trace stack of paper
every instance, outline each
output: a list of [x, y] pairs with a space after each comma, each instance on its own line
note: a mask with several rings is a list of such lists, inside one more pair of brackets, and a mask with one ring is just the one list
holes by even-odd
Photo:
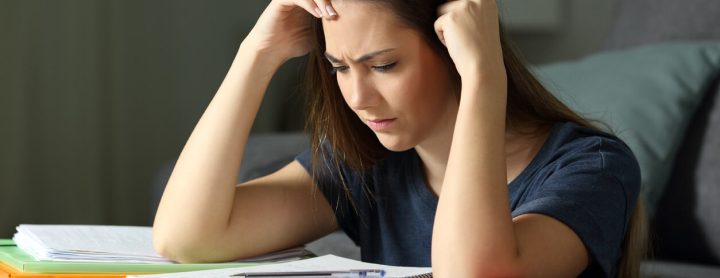
[[[119, 226], [75, 225], [19, 225], [13, 239], [18, 247], [38, 260], [51, 261], [117, 262], [154, 263], [169, 264], [173, 262], [157, 254], [154, 250], [152, 244], [152, 227]], [[299, 259], [309, 254], [303, 247], [299, 247], [243, 260], [238, 262], [261, 262], [294, 260]]]
[[[323, 255], [325, 256], [291, 262], [248, 267], [197, 271], [151, 275], [126, 276], [129, 278], [135, 277], [144, 278], [192, 278], [196, 277], [213, 278], [252, 277], [339, 277], [337, 276], [330, 273], [363, 269], [367, 269], [384, 270], [384, 278], [418, 278], [433, 277], [431, 267], [403, 267], [369, 263], [354, 260], [331, 255]], [[316, 273], [313, 275], [300, 276], [300, 273]], [[340, 277], [349, 277], [341, 275]]]

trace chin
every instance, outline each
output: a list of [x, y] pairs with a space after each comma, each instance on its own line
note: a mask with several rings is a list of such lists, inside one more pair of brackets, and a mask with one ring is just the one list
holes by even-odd
[[416, 145], [406, 138], [402, 138], [396, 135], [379, 134], [375, 133], [380, 143], [387, 149], [394, 152], [400, 152], [408, 150], [412, 148]]

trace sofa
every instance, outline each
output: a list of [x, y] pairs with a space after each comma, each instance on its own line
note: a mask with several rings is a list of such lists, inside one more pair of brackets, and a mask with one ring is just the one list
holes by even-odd
[[[720, 277], [720, 88], [720, 76], [710, 77], [706, 90], [686, 129], [666, 185], [659, 200], [654, 214], [650, 219], [650, 232], [652, 239], [653, 257], [643, 263], [641, 272], [647, 277]], [[720, 40], [720, 2], [711, 0], [689, 0], [683, 1], [661, 0], [619, 0], [616, 7], [615, 20], [606, 43], [606, 50], [615, 50], [670, 41]]]
[[[720, 75], [709, 76], [696, 106], [688, 110], [686, 125], [666, 132], [680, 133], [679, 147], [672, 150], [673, 158], [668, 166], [668, 176], [657, 183], [665, 185], [661, 191], [649, 220], [652, 255], [642, 262], [641, 271], [643, 277], [720, 277], [720, 95]], [[617, 0], [614, 20], [604, 48], [598, 52], [610, 52], [675, 41], [720, 40], [720, 0]], [[238, 180], [242, 181], [265, 175], [292, 161], [294, 156], [308, 146], [307, 138], [301, 133], [252, 135], [249, 140]], [[307, 245], [308, 249], [318, 254], [333, 254], [356, 259], [360, 259], [360, 251], [340, 230]], [[169, 165], [159, 171], [153, 186], [154, 206], [156, 206], [173, 165]]]

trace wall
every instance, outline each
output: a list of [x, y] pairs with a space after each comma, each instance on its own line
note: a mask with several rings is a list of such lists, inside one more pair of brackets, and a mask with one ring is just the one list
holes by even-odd
[[531, 33], [521, 32], [512, 32], [510, 36], [527, 60], [534, 64], [540, 64], [578, 58], [592, 53], [601, 50], [611, 26], [616, 0], [565, 0], [562, 6], [561, 17], [562, 24], [559, 29], [548, 32], [535, 32]]
[[[156, 171], [177, 156], [196, 122], [222, 80], [241, 41], [264, 7], [263, 0], [252, 6], [244, 1], [209, 1], [165, 0], [159, 1], [89, 0], [41, 1], [1, 0], [0, 6], [0, 155], [0, 237], [11, 236], [16, 225], [22, 223], [106, 223], [148, 225], [150, 217], [150, 191]], [[255, 132], [267, 132], [284, 128], [284, 104], [290, 97], [286, 76], [274, 81], [254, 128]]]

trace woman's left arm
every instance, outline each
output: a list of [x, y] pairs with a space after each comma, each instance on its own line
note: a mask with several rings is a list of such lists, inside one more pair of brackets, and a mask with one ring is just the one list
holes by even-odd
[[565, 277], [576, 276], [586, 268], [588, 261], [587, 251], [579, 237], [568, 227], [556, 219], [540, 214], [527, 214], [512, 218], [507, 187], [505, 148], [505, 130], [507, 94], [507, 80], [500, 41], [496, 0], [460, 0], [446, 3], [438, 9], [440, 16], [435, 24], [436, 33], [448, 49], [462, 80], [461, 98], [448, 162], [435, 218], [432, 243], [432, 264], [434, 277], [523, 277], [530, 276]]

